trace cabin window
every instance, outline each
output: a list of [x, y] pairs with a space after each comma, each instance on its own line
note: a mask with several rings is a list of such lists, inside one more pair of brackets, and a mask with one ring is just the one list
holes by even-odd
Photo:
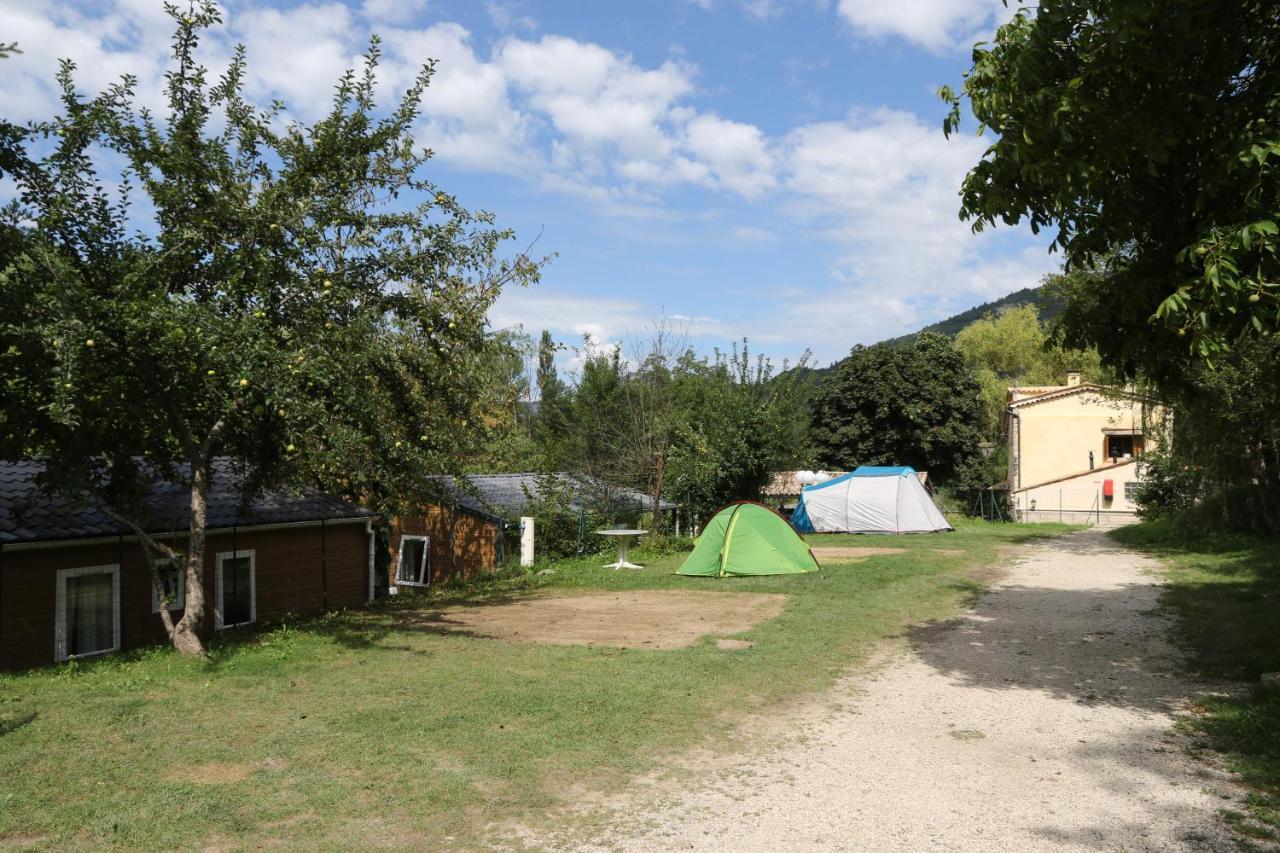
[[429, 551], [429, 537], [405, 535], [401, 539], [396, 580], [398, 584], [425, 586], [430, 584]]
[[61, 661], [101, 654], [117, 650], [120, 646], [119, 566], [109, 565], [61, 570], [57, 573], [55, 632], [55, 659]]
[[217, 554], [215, 586], [215, 606], [216, 626], [220, 629], [256, 622], [256, 586], [255, 551], [240, 550], [235, 552], [225, 552]]
[[162, 608], [172, 611], [184, 609], [185, 603], [185, 567], [179, 562], [172, 559], [156, 560], [156, 567], [160, 582], [160, 589], [157, 589], [156, 584], [152, 582], [152, 613], [159, 613]]

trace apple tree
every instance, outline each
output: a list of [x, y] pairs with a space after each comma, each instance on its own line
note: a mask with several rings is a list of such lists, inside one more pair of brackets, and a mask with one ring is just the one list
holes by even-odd
[[[484, 416], [495, 341], [485, 330], [486, 313], [504, 285], [536, 281], [541, 263], [504, 248], [513, 235], [495, 225], [491, 214], [471, 212], [422, 174], [430, 155], [410, 136], [434, 66], [427, 64], [397, 102], [384, 108], [374, 101], [379, 45], [373, 38], [362, 67], [340, 76], [328, 113], [310, 125], [291, 119], [281, 103], [262, 108], [246, 100], [244, 49], [215, 80], [198, 61], [201, 33], [220, 21], [217, 4], [203, 0], [184, 13], [169, 5], [175, 25], [163, 116], [139, 107], [130, 76], [92, 98], [76, 91], [74, 63], [61, 64], [61, 114], [23, 129], [23, 156], [7, 160], [18, 198], [0, 214], [6, 249], [0, 260], [0, 454], [45, 459], [44, 487], [74, 499], [96, 501], [139, 535], [153, 568], [157, 555], [185, 560], [187, 603], [178, 623], [161, 613], [177, 649], [201, 655], [206, 618], [203, 577], [206, 507], [212, 459], [229, 457], [243, 479], [246, 499], [266, 488], [317, 486], [385, 508], [431, 498], [432, 474], [454, 472], [484, 441]], [[181, 555], [148, 536], [143, 497], [158, 479], [176, 479], [190, 486], [190, 536]]]

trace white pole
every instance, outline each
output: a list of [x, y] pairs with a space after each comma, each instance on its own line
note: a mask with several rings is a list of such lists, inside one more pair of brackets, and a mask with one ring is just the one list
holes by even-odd
[[533, 566], [535, 559], [535, 521], [533, 517], [520, 517], [521, 542], [520, 561], [520, 566]]

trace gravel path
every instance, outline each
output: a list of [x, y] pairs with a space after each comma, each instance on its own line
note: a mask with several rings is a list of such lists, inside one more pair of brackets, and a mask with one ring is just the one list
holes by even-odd
[[872, 672], [849, 678], [822, 709], [795, 721], [794, 730], [764, 749], [702, 773], [666, 798], [642, 793], [610, 810], [590, 840], [540, 839], [549, 848], [652, 850], [1220, 850], [1235, 849], [1215, 816], [1231, 786], [1189, 763], [1170, 725], [1181, 702], [1197, 688], [1179, 675], [1179, 655], [1168, 641], [1169, 623], [1156, 609], [1158, 590], [1149, 561], [1091, 530], [1036, 545], [961, 620], [913, 631], [908, 648]]

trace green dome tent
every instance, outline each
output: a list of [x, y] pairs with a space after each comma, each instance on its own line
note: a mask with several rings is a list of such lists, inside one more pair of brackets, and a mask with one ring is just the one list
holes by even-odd
[[806, 544], [780, 515], [760, 503], [744, 502], [730, 505], [719, 511], [708, 523], [698, 539], [695, 548], [677, 572], [682, 575], [715, 577], [769, 575], [812, 572], [819, 569], [816, 560]]

